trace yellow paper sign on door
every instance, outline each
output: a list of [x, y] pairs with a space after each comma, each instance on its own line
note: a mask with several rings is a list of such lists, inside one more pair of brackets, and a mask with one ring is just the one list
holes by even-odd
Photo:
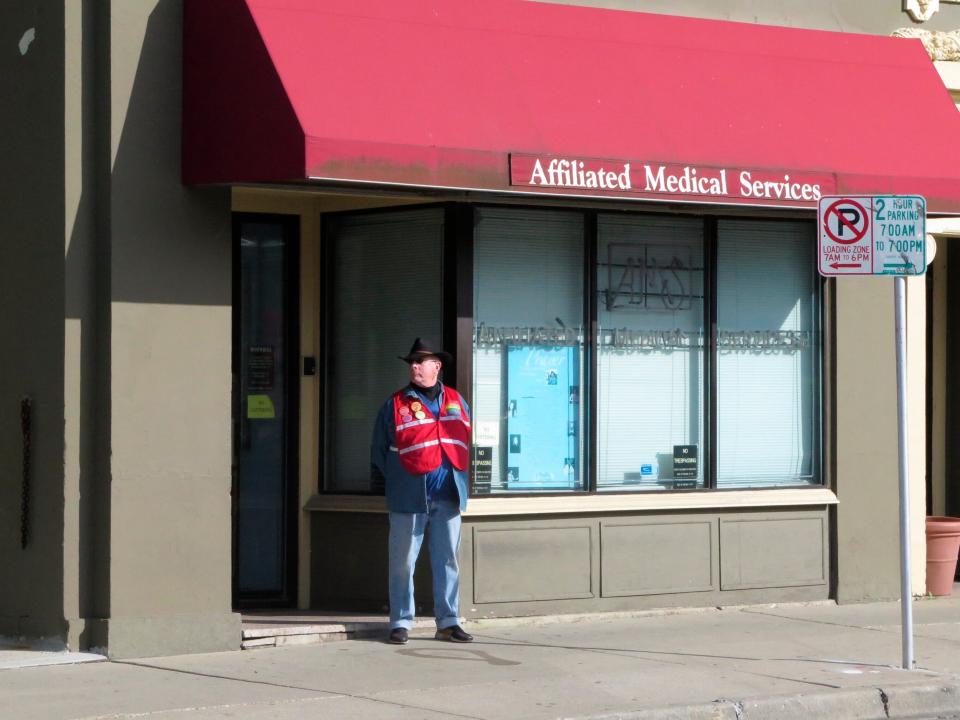
[[249, 395], [247, 398], [247, 419], [275, 419], [276, 415], [274, 406], [269, 395], [261, 394], [263, 395]]

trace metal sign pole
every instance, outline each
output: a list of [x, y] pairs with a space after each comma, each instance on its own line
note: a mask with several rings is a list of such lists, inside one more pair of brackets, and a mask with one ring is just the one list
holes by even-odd
[[908, 463], [907, 440], [907, 426], [906, 323], [905, 278], [898, 275], [895, 279], [895, 333], [898, 421], [899, 487], [899, 509], [901, 593], [902, 661], [904, 669], [913, 670], [913, 633], [910, 559]]
[[891, 195], [849, 196], [820, 196], [818, 203], [818, 272], [824, 277], [868, 275], [881, 276], [895, 275], [895, 332], [898, 426], [899, 494], [902, 651], [903, 668], [910, 670], [914, 665], [910, 553], [907, 421], [906, 320], [905, 276], [924, 275], [928, 262], [926, 243], [926, 200], [919, 195]]

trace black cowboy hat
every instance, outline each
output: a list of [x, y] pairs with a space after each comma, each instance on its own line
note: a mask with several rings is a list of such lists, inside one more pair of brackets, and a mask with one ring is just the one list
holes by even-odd
[[402, 360], [409, 364], [416, 360], [431, 356], [439, 358], [443, 364], [449, 365], [453, 365], [453, 357], [448, 353], [441, 350], [434, 349], [433, 344], [428, 340], [424, 340], [418, 337], [414, 342], [407, 356], [397, 356]]

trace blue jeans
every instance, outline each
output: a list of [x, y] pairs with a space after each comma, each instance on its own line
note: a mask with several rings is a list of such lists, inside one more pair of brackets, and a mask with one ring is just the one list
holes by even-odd
[[435, 617], [437, 628], [444, 628], [459, 624], [459, 576], [458, 555], [461, 527], [460, 511], [456, 503], [442, 501], [428, 502], [426, 513], [389, 513], [390, 525], [388, 549], [389, 575], [390, 627], [410, 629], [415, 615], [414, 584], [414, 570], [426, 529], [429, 524], [428, 544], [432, 569]]

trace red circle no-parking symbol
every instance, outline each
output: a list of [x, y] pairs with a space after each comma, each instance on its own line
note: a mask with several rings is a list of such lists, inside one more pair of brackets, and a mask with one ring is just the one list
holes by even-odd
[[835, 242], [846, 245], [857, 243], [865, 236], [869, 226], [869, 216], [862, 204], [850, 199], [840, 199], [830, 205], [823, 215], [823, 223], [826, 234]]

